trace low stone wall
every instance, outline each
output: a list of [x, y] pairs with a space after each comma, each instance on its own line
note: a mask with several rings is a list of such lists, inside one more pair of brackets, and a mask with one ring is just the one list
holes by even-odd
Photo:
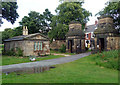
[[55, 40], [57, 41], [53, 41], [50, 45], [50, 48], [56, 50], [60, 49], [63, 44], [66, 46], [66, 41], [64, 40]]

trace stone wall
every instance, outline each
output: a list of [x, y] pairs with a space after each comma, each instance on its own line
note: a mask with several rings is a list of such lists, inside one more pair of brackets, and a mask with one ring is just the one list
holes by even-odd
[[74, 24], [76, 23], [72, 24], [70, 24], [69, 27], [69, 29], [78, 29], [82, 30], [82, 25], [78, 23]]
[[66, 46], [66, 41], [64, 40], [57, 40], [55, 41], [54, 41], [50, 44], [50, 48], [55, 50], [56, 48], [57, 50], [60, 49], [63, 44]]
[[111, 50], [114, 49], [112, 50], [116, 49], [120, 49], [120, 44], [119, 40], [120, 42], [120, 37], [107, 37], [107, 50]]
[[106, 18], [99, 19], [98, 23], [100, 24], [103, 23], [109, 23], [113, 24], [113, 19], [108, 17]]
[[[33, 55], [38, 56], [48, 54], [50, 54], [49, 41], [45, 41], [31, 40], [28, 40], [24, 41], [24, 43], [25, 44], [23, 48], [25, 49], [23, 49], [24, 51], [23, 53], [24, 55], [25, 56]], [[37, 50], [39, 49], [34, 50], [34, 42], [40, 42], [38, 43], [42, 42], [42, 50]], [[39, 47], [40, 49], [40, 46]]]
[[9, 42], [5, 42], [4, 44], [4, 48], [6, 52], [7, 51], [13, 49], [16, 51], [16, 47], [17, 48], [23, 49], [23, 45], [24, 45], [23, 41], [13, 41]]
[[16, 41], [6, 42], [4, 43], [5, 47], [4, 45], [5, 51], [10, 51], [8, 50], [14, 49], [15, 52], [16, 50], [16, 48], [21, 48], [19, 49], [23, 50], [23, 56], [28, 56], [33, 55], [37, 56], [41, 55], [50, 54], [49, 41], [39, 41], [39, 42], [42, 42], [43, 46], [42, 45], [42, 50], [38, 50], [34, 51], [34, 42], [38, 42], [38, 41], [37, 39], [37, 41], [33, 40], [25, 40], [21, 41]]

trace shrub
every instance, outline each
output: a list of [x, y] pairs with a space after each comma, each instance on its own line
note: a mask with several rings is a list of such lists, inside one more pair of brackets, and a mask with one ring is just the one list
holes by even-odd
[[15, 56], [23, 56], [23, 52], [20, 48], [16, 48], [16, 53], [13, 48], [11, 50], [5, 51], [7, 52], [2, 51], [2, 55]]
[[20, 48], [16, 48], [16, 56], [23, 56], [23, 52]]
[[14, 56], [17, 54], [15, 53], [13, 47], [12, 49], [5, 52], [3, 50], [2, 53], [3, 55]]
[[105, 51], [101, 53], [95, 54], [95, 57], [94, 55], [93, 60], [95, 60], [96, 64], [97, 65], [109, 68], [113, 69], [120, 70], [119, 68], [118, 61], [118, 50], [113, 50], [109, 51], [105, 52], [107, 51]]
[[66, 51], [66, 47], [63, 43], [61, 47], [59, 50], [60, 52], [65, 53]]

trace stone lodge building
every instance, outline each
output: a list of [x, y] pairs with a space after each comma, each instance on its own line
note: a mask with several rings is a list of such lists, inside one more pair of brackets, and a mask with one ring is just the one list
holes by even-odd
[[82, 25], [78, 22], [71, 22], [69, 25], [69, 30], [67, 34], [66, 35], [66, 51], [70, 53], [80, 53], [85, 51], [85, 35], [83, 31], [82, 30]]
[[23, 51], [23, 56], [28, 56], [33, 55], [37, 56], [41, 55], [50, 54], [49, 43], [49, 38], [45, 36], [40, 33], [30, 34], [28, 36], [28, 31], [27, 27], [24, 26], [23, 29], [23, 35], [14, 37], [13, 38], [4, 40], [4, 50], [7, 51], [13, 49], [16, 53], [16, 49], [19, 48]]
[[102, 17], [98, 17], [98, 26], [96, 30], [94, 31], [95, 37], [95, 50], [99, 50], [99, 52], [103, 51], [104, 50], [108, 51], [106, 50], [112, 50], [119, 49], [120, 41], [119, 43], [120, 39], [120, 36], [118, 35], [118, 31], [114, 28], [113, 23], [113, 18], [110, 16], [100, 16]]

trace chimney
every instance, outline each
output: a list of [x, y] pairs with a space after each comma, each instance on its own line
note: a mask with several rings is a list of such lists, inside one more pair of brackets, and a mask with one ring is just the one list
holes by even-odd
[[95, 21], [95, 25], [97, 25], [97, 21]]
[[28, 35], [28, 31], [27, 26], [23, 26], [23, 35]]
[[28, 35], [28, 30], [26, 25], [26, 35]]

